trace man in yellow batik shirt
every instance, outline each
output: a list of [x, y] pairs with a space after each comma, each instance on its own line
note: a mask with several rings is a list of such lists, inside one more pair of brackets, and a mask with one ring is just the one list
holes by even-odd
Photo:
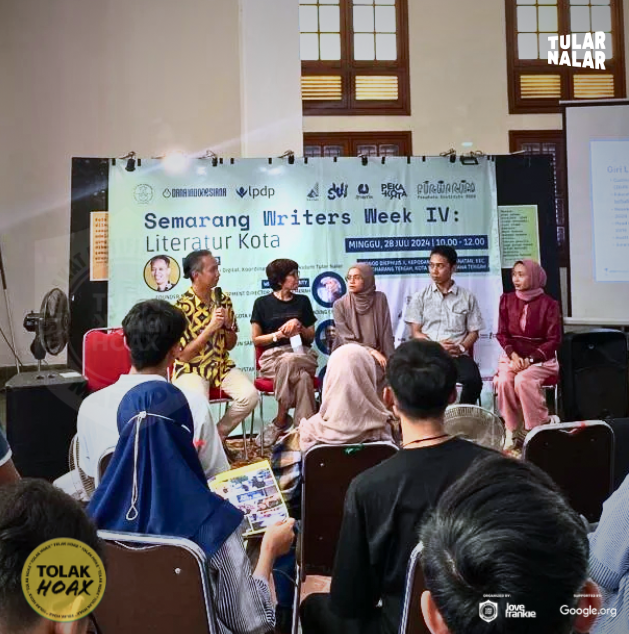
[[217, 261], [208, 250], [198, 250], [187, 255], [183, 262], [184, 277], [191, 280], [192, 286], [180, 298], [175, 305], [187, 316], [188, 326], [181, 341], [182, 351], [174, 365], [173, 384], [196, 390], [208, 397], [210, 388], [218, 388], [233, 400], [216, 427], [222, 440], [255, 409], [259, 399], [258, 393], [248, 376], [237, 368], [228, 353], [236, 345], [238, 328], [231, 300], [228, 295], [216, 290], [220, 275]]

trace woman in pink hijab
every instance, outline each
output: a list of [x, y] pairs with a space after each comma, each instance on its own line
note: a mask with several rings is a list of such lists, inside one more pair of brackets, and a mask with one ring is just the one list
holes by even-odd
[[319, 412], [307, 419], [302, 419], [299, 428], [301, 452], [305, 452], [316, 444], [347, 444], [374, 441], [392, 441], [393, 415], [388, 411], [377, 392], [376, 368], [366, 348], [355, 343], [350, 343], [335, 350], [329, 358], [322, 396], [322, 403]]
[[394, 350], [394, 340], [388, 302], [385, 294], [376, 290], [375, 277], [372, 267], [365, 263], [357, 263], [351, 266], [347, 275], [348, 293], [333, 304], [333, 312], [336, 334], [333, 346], [333, 351], [346, 343], [356, 343], [364, 347], [372, 357], [376, 365], [377, 379], [377, 388], [380, 394], [385, 382], [385, 371], [387, 360]]
[[[559, 369], [556, 354], [562, 335], [562, 323], [559, 303], [544, 292], [547, 277], [543, 268], [534, 260], [523, 260], [515, 263], [511, 273], [515, 292], [502, 294], [500, 301], [497, 339], [504, 350], [494, 382], [497, 392], [498, 407], [505, 421], [506, 428], [512, 432], [515, 447], [521, 446], [525, 433], [542, 423], [559, 421], [557, 417], [550, 417], [548, 411], [542, 386], [557, 377]], [[524, 424], [524, 432], [518, 432], [522, 420]]]

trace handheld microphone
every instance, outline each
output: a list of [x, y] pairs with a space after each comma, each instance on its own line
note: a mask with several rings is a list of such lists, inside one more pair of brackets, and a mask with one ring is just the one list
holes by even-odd
[[[222, 288], [218, 286], [214, 288], [215, 294], [215, 299], [217, 307], [217, 308], [221, 308], [222, 301], [223, 297]], [[220, 329], [221, 331], [224, 327], [224, 326]]]

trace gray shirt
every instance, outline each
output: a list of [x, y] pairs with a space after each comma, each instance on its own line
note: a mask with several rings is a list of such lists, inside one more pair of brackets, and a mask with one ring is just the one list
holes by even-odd
[[404, 318], [407, 323], [420, 325], [424, 334], [434, 341], [441, 341], [449, 339], [456, 343], [462, 342], [469, 332], [479, 331], [484, 325], [476, 297], [468, 290], [454, 283], [445, 295], [438, 289], [437, 285], [433, 282], [423, 290], [414, 294], [407, 307]]

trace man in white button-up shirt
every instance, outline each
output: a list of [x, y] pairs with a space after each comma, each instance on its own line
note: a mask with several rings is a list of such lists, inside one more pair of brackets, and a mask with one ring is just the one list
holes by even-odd
[[456, 270], [457, 252], [450, 246], [437, 246], [431, 251], [429, 263], [429, 272], [433, 282], [423, 290], [413, 295], [407, 307], [404, 319], [411, 327], [413, 338], [438, 341], [453, 358], [457, 368], [459, 382], [463, 387], [459, 402], [473, 404], [477, 402], [482, 390], [482, 381], [478, 367], [470, 355], [470, 351], [478, 338], [483, 322], [476, 297], [469, 291], [457, 285], [451, 277]]
[[[116, 446], [119, 436], [117, 418], [118, 407], [126, 392], [140, 383], [147, 381], [167, 381], [168, 368], [181, 349], [180, 340], [187, 325], [186, 318], [182, 311], [163, 300], [149, 300], [137, 303], [123, 320], [125, 340], [131, 354], [132, 366], [130, 373], [121, 376], [117, 382], [88, 396], [82, 403], [78, 413], [77, 425], [79, 440], [79, 466], [93, 479], [96, 475], [99, 459], [107, 450]], [[188, 401], [194, 422], [194, 439], [205, 475], [209, 478], [230, 469], [215, 425], [212, 419], [207, 399], [192, 390], [181, 389]]]

